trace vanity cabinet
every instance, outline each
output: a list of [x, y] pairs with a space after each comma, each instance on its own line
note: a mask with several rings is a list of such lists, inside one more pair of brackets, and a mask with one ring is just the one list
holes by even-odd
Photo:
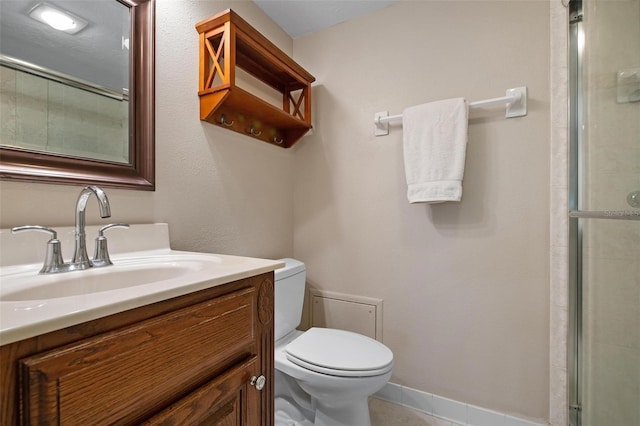
[[[2, 374], [2, 424], [49, 424], [72, 425], [116, 424], [127, 425], [273, 425], [273, 271], [128, 311], [0, 347]], [[257, 380], [261, 375], [267, 380], [260, 391], [262, 380]]]

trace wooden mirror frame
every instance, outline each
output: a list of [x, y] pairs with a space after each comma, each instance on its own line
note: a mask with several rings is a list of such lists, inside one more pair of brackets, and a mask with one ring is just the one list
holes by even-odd
[[129, 147], [129, 163], [125, 164], [73, 157], [57, 154], [33, 151], [4, 146], [0, 147], [0, 179], [10, 181], [79, 185], [98, 184], [109, 187], [155, 191], [155, 56], [154, 51], [155, 29], [155, 0], [116, 0], [130, 8], [132, 41], [130, 55]]

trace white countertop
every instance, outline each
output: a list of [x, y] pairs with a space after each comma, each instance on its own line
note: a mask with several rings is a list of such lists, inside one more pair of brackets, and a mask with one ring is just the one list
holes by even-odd
[[[284, 266], [282, 261], [235, 256], [177, 251], [170, 249], [168, 243], [168, 227], [164, 224], [133, 225], [134, 233], [124, 234], [133, 239], [136, 226], [148, 227], [140, 230], [143, 234], [150, 230], [164, 232], [165, 236], [148, 238], [136, 247], [147, 249], [134, 251], [113, 250], [111, 257], [114, 265], [101, 268], [47, 275], [37, 275], [43, 263], [32, 263], [12, 264], [6, 261], [0, 262], [0, 277], [1, 293], [9, 296], [0, 299], [0, 345], [6, 344], [139, 307], [271, 271]], [[102, 291], [85, 291], [80, 285], [90, 285], [94, 281], [98, 282], [109, 274], [113, 277], [128, 277], [133, 269], [143, 264], [155, 272], [153, 281], [143, 280], [131, 286], [123, 282], [119, 287]], [[29, 291], [43, 286], [50, 289], [60, 285], [61, 293], [38, 298], [27, 298], [14, 296], [24, 290]], [[10, 246], [6, 230], [0, 230], [0, 243], [4, 253]], [[44, 243], [41, 235], [38, 244], [44, 245], [47, 239], [45, 234]], [[21, 257], [14, 252], [10, 256], [17, 258]], [[175, 273], [173, 268], [179, 268], [180, 273]], [[166, 268], [167, 274], [163, 273], [162, 268]], [[88, 241], [89, 248], [94, 245]]]

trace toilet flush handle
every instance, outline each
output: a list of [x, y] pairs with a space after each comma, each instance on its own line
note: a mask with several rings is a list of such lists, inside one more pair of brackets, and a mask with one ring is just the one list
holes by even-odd
[[266, 384], [266, 379], [263, 374], [259, 376], [252, 376], [251, 379], [250, 384], [254, 386], [259, 391], [263, 389], [265, 384]]

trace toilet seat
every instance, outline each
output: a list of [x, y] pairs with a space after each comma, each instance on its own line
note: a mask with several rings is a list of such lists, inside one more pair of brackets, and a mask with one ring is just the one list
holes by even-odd
[[382, 375], [390, 371], [393, 363], [393, 355], [390, 349], [381, 343], [366, 336], [342, 330], [322, 328], [311, 328], [291, 342], [285, 348], [286, 358], [292, 363], [309, 370], [328, 375], [344, 377], [366, 377]]

